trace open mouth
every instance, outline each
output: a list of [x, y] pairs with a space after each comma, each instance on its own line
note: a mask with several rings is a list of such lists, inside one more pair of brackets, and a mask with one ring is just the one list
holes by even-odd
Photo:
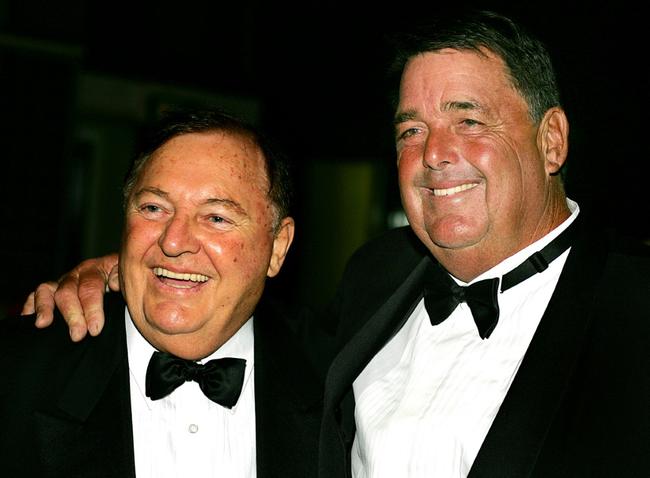
[[464, 184], [450, 188], [442, 189], [432, 189], [434, 196], [449, 196], [454, 195], [458, 193], [472, 189], [478, 185], [478, 183], [468, 183]]
[[191, 273], [178, 273], [159, 267], [155, 267], [153, 270], [154, 275], [167, 285], [178, 288], [191, 288], [208, 281], [209, 277], [203, 274]]

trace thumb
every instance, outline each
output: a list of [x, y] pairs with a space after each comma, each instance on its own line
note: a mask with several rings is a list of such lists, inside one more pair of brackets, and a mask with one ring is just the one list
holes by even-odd
[[118, 269], [117, 263], [111, 270], [108, 277], [107, 285], [107, 289], [109, 289], [116, 292], [120, 290], [119, 278]]

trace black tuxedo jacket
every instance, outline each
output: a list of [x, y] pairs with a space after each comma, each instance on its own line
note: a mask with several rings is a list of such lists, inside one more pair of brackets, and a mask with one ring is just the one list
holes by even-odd
[[[470, 471], [469, 478], [578, 477], [650, 477], [650, 262], [647, 257], [633, 258], [627, 255], [609, 252], [602, 237], [586, 236], [583, 232], [571, 251], [555, 291], [516, 376]], [[327, 478], [350, 476], [350, 452], [355, 435], [353, 382], [368, 363], [406, 319], [421, 296], [423, 273], [430, 256], [409, 228], [402, 228], [388, 233], [363, 247], [352, 258], [345, 272], [332, 313], [340, 318], [340, 352], [333, 362], [326, 380], [320, 456], [320, 477]]]
[[[0, 477], [72, 478], [77, 477], [126, 478], [135, 476], [130, 403], [128, 362], [124, 328], [124, 303], [118, 294], [107, 294], [105, 330], [98, 336], [74, 344], [70, 341], [65, 323], [59, 317], [49, 329], [37, 330], [27, 316], [0, 320], [0, 352], [2, 372], [0, 391]], [[304, 478], [316, 475], [317, 452], [322, 400], [322, 383], [294, 342], [293, 333], [277, 307], [261, 306], [256, 310], [254, 324], [257, 463], [258, 477], [287, 477]]]

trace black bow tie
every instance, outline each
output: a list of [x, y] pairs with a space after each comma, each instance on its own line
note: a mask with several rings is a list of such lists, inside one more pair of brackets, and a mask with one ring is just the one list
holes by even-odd
[[[440, 267], [429, 272], [429, 281], [425, 284], [424, 300], [426, 309], [432, 325], [437, 325], [443, 322], [461, 302], [466, 302], [470, 308], [481, 338], [485, 339], [489, 337], [497, 325], [499, 314], [498, 294], [499, 288], [499, 278], [494, 278], [482, 280], [467, 286], [460, 286]], [[573, 241], [575, 219], [572, 224], [540, 251], [534, 253], [518, 266], [501, 278], [501, 293], [533, 275], [546, 269], [550, 263], [570, 247]]]
[[437, 325], [443, 322], [455, 309], [461, 302], [466, 302], [470, 308], [480, 335], [482, 339], [488, 338], [496, 326], [499, 314], [499, 309], [497, 296], [499, 283], [499, 278], [488, 279], [477, 282], [469, 286], [458, 286], [445, 271], [441, 271], [439, 280], [433, 282], [425, 289], [424, 300], [426, 309], [432, 325]]
[[210, 360], [204, 365], [188, 360], [182, 359], [164, 352], [154, 352], [150, 360], [146, 374], [146, 395], [153, 400], [157, 400], [168, 395], [186, 381], [196, 381], [205, 395], [211, 400], [227, 408], [232, 408], [236, 403], [240, 395], [243, 382], [246, 360], [236, 358], [225, 358]]

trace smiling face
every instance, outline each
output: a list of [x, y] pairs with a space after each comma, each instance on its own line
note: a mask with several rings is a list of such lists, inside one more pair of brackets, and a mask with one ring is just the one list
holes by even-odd
[[130, 314], [138, 330], [156, 348], [184, 358], [197, 359], [209, 355], [235, 333], [251, 315], [262, 293], [266, 278], [279, 272], [293, 237], [293, 220], [285, 217], [277, 228], [275, 209], [268, 196], [269, 184], [262, 155], [257, 146], [243, 135], [219, 132], [186, 134], [172, 138], [156, 151], [144, 166], [128, 199], [120, 260], [120, 281]]
[[417, 55], [407, 63], [402, 76], [399, 105], [395, 120], [399, 178], [402, 201], [412, 228], [432, 253], [451, 273], [464, 280], [470, 280], [545, 234], [568, 216], [561, 183], [556, 175], [565, 158], [568, 127], [564, 113], [558, 108], [549, 110], [540, 125], [535, 125], [529, 116], [526, 103], [509, 81], [503, 62], [492, 54], [481, 55], [476, 52], [446, 49]]

